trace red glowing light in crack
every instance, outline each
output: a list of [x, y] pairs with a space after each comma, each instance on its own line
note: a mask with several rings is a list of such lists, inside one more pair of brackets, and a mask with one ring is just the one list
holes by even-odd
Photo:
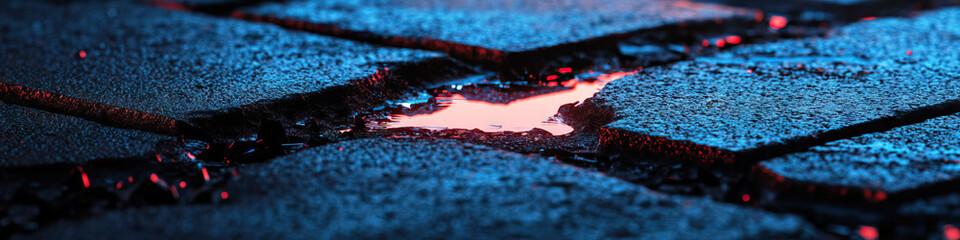
[[558, 79], [558, 76], [556, 75], [549, 75], [551, 76], [547, 76], [546, 79], [548, 81], [550, 81]]
[[85, 188], [89, 188], [90, 186], [90, 182], [88, 177], [86, 173], [81, 173], [81, 176], [84, 189]]
[[176, 10], [185, 11], [189, 9], [188, 7], [182, 4], [177, 3], [173, 2], [157, 1], [151, 1], [149, 3], [159, 7], [168, 9], [172, 10]]
[[559, 68], [557, 71], [560, 73], [570, 73], [572, 72], [572, 68], [567, 67], [565, 68]]
[[741, 37], [737, 36], [733, 35], [735, 36], [729, 36], [725, 38], [726, 42], [730, 44], [737, 44], [741, 43]]
[[874, 196], [876, 201], [881, 201], [885, 200], [887, 196], [885, 192], [883, 191], [878, 191]]
[[408, 116], [399, 114], [391, 115], [388, 122], [380, 124], [382, 128], [398, 128], [411, 127], [431, 129], [477, 129], [487, 132], [499, 132], [504, 131], [523, 132], [538, 128], [545, 130], [555, 135], [562, 135], [572, 132], [574, 128], [555, 121], [549, 121], [552, 116], [556, 115], [560, 106], [566, 104], [581, 101], [590, 97], [609, 82], [637, 72], [619, 72], [598, 76], [596, 81], [590, 82], [573, 79], [561, 84], [573, 88], [520, 99], [504, 104], [487, 102], [479, 100], [470, 100], [458, 94], [448, 97], [437, 97], [446, 106], [437, 111], [431, 113]]
[[707, 40], [704, 40], [703, 39], [702, 44], [704, 47], [708, 47], [710, 44], [711, 43]]
[[863, 21], [868, 21], [877, 19], [877, 17], [871, 16], [870, 17], [866, 17], [859, 19]]
[[209, 171], [205, 168], [203, 168], [201, 169], [204, 180], [209, 180], [210, 178], [208, 172]]
[[159, 181], [159, 178], [157, 174], [153, 173], [152, 175], [151, 173], [150, 180], [155, 183]]
[[117, 182], [116, 187], [116, 189], [121, 189], [123, 185], [123, 183], [124, 182], [121, 181]]
[[157, 153], [156, 158], [158, 162], [162, 162], [162, 159], [160, 154], [158, 154]]
[[79, 51], [78, 55], [79, 55], [80, 58], [85, 58], [87, 55], [88, 54], [84, 51]]
[[769, 23], [770, 27], [771, 27], [775, 29], [780, 29], [786, 26], [788, 22], [786, 18], [781, 16], [772, 16]]
[[876, 228], [871, 226], [861, 226], [858, 231], [858, 234], [863, 238], [869, 240], [877, 239], [879, 236], [878, 232]]
[[228, 198], [229, 196], [228, 192], [221, 192], [220, 196], [222, 200], [223, 198], [224, 200]]
[[944, 228], [944, 236], [946, 239], [953, 240], [960, 240], [960, 229], [952, 225], [946, 225], [942, 228]]
[[726, 44], [725, 40], [723, 39], [718, 39], [716, 42], [717, 47], [724, 47]]
[[749, 202], [750, 200], [751, 199], [749, 194], [743, 194], [742, 197], [743, 202]]

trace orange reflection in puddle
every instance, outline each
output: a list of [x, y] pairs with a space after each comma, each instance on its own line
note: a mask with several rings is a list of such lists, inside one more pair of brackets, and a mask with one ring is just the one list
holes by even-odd
[[562, 135], [574, 131], [572, 127], [550, 119], [557, 113], [560, 106], [566, 104], [584, 100], [591, 97], [605, 85], [612, 81], [637, 72], [620, 72], [597, 76], [597, 81], [581, 81], [574, 79], [561, 83], [564, 86], [573, 88], [530, 97], [513, 101], [507, 104], [493, 103], [477, 100], [470, 100], [458, 94], [447, 97], [437, 97], [443, 107], [436, 112], [411, 116], [396, 114], [389, 116], [389, 121], [384, 124], [384, 128], [395, 128], [412, 127], [437, 130], [452, 129], [478, 129], [485, 132], [501, 132], [505, 131], [520, 132], [530, 131], [534, 128], [539, 128], [547, 131], [554, 135]]

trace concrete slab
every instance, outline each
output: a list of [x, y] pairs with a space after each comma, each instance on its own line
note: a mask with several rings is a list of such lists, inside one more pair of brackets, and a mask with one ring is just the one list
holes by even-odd
[[305, 33], [287, 31], [275, 26], [169, 10], [130, 1], [73, 2], [55, 5], [37, 1], [5, 1], [0, 8], [0, 38], [3, 42], [0, 58], [0, 79], [5, 82], [116, 106], [181, 119], [207, 116], [262, 100], [278, 99], [292, 94], [320, 92], [377, 80], [387, 67], [424, 61], [440, 54], [421, 51], [378, 47], [366, 44]]
[[[622, 0], [610, 1], [584, 1], [562, 0], [538, 1], [480, 1], [468, 0], [446, 1], [401, 1], [364, 0], [360, 1], [293, 1], [281, 3], [268, 3], [234, 12], [235, 17], [276, 23], [288, 27], [379, 42], [383, 44], [441, 51], [460, 58], [497, 63], [503, 63], [522, 53], [536, 53], [542, 55], [555, 48], [603, 38], [687, 23], [703, 22], [718, 23], [735, 19], [753, 19], [754, 12], [745, 9], [684, 1], [651, 0], [635, 1]], [[529, 64], [518, 60], [515, 64]]]
[[827, 37], [784, 41], [739, 47], [711, 58], [701, 58], [667, 66], [650, 68], [609, 84], [594, 97], [601, 107], [611, 111], [616, 120], [606, 126], [603, 145], [620, 148], [637, 149], [710, 161], [719, 160], [731, 162], [737, 159], [758, 160], [788, 152], [799, 151], [817, 144], [920, 121], [960, 110], [960, 93], [954, 90], [960, 88], [960, 71], [952, 67], [960, 64], [955, 46], [960, 43], [960, 37], [949, 30], [949, 23], [960, 20], [960, 8], [948, 8], [910, 19], [893, 18], [862, 22], [841, 28]]
[[242, 180], [232, 185], [227, 201], [218, 206], [161, 206], [117, 211], [79, 221], [63, 221], [35, 234], [21, 238], [166, 238], [188, 236], [195, 238], [284, 238], [452, 238], [489, 239], [512, 238], [567, 238], [590, 239], [626, 238], [658, 239], [695, 238], [705, 236], [716, 239], [769, 238], [816, 238], [819, 233], [798, 217], [772, 213], [700, 199], [665, 195], [600, 174], [546, 160], [448, 140], [366, 139], [333, 144], [309, 150], [241, 171]]
[[790, 154], [764, 162], [760, 164], [774, 173], [791, 180], [823, 185], [842, 186], [873, 190], [877, 193], [892, 194], [930, 184], [954, 179], [960, 175], [960, 165], [957, 161], [960, 157], [960, 115], [955, 114], [929, 120], [922, 123], [900, 127], [887, 131], [831, 142], [824, 145], [811, 148], [810, 151]]
[[52, 113], [19, 106], [0, 103], [0, 152], [0, 167], [8, 167], [15, 166], [20, 167], [47, 164], [82, 164], [92, 160], [105, 159], [118, 159], [150, 156], [161, 141], [175, 141], [174, 137], [166, 136], [134, 130], [107, 127], [94, 122], [70, 116]]

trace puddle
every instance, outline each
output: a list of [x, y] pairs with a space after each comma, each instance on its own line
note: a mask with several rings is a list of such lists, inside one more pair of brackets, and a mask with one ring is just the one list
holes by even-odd
[[[535, 91], [523, 92], [531, 95], [503, 102], [502, 98], [461, 94], [464, 85], [449, 85], [451, 91], [444, 90], [436, 98], [435, 111], [416, 114], [390, 114], [386, 120], [374, 124], [374, 129], [416, 128], [436, 130], [457, 129], [478, 129], [485, 132], [525, 132], [537, 128], [545, 130], [554, 135], [561, 135], [570, 133], [575, 129], [563, 123], [555, 116], [562, 105], [570, 103], [579, 102], [591, 97], [605, 85], [612, 81], [636, 72], [619, 72], [615, 73], [596, 75], [586, 75], [560, 82], [552, 82], [537, 84], [544, 89], [556, 88], [556, 91], [547, 91], [541, 94], [535, 94], [543, 91]], [[515, 94], [517, 92], [491, 91], [485, 94]]]

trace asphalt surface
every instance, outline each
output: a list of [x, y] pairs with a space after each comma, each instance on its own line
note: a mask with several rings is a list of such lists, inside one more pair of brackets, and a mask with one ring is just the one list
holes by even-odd
[[612, 82], [595, 96], [600, 107], [610, 109], [616, 119], [607, 128], [639, 135], [661, 137], [674, 141], [692, 143], [738, 154], [749, 152], [763, 152], [767, 154], [781, 150], [774, 147], [806, 147], [811, 142], [836, 137], [836, 132], [856, 132], [871, 126], [902, 121], [897, 118], [913, 111], [916, 115], [935, 114], [933, 110], [921, 108], [945, 103], [956, 105], [960, 96], [954, 89], [960, 88], [960, 71], [949, 66], [958, 66], [956, 46], [960, 41], [952, 23], [960, 19], [960, 9], [951, 8], [929, 12], [915, 18], [891, 18], [860, 22], [844, 27], [825, 37], [791, 40], [739, 47], [716, 55], [661, 67], [648, 68], [635, 75]]
[[542, 159], [449, 140], [383, 139], [367, 139], [342, 142], [308, 150], [243, 170], [242, 179], [231, 185], [227, 200], [218, 206], [159, 206], [115, 211], [77, 221], [64, 221], [34, 235], [22, 236], [22, 239], [116, 239], [223, 238], [278, 239], [335, 238], [422, 238], [485, 239], [520, 238], [605, 239], [616, 238], [671, 239], [708, 237], [715, 239], [775, 238], [822, 238], [808, 223], [794, 216], [770, 213], [698, 198], [669, 196], [593, 172]]
[[10, 83], [125, 108], [181, 119], [203, 117], [263, 100], [277, 99], [292, 94], [319, 92], [339, 86], [353, 85], [360, 80], [370, 78], [386, 68], [423, 61], [443, 54], [412, 50], [388, 48], [310, 34], [287, 31], [275, 26], [169, 10], [131, 1], [85, 1], [54, 4], [36, 1], [5, 1], [0, 9], [0, 37], [4, 43], [2, 47], [0, 78]]
[[94, 122], [78, 118], [12, 105], [0, 104], [0, 160], [0, 166], [6, 167], [13, 166], [31, 166], [49, 164], [82, 164], [92, 160], [105, 159], [119, 159], [154, 155], [158, 144], [164, 141], [172, 141], [176, 138], [141, 131], [115, 128], [104, 126]]
[[753, 17], [753, 12], [745, 9], [702, 3], [655, 0], [630, 1], [626, 0], [606, 1], [584, 1], [562, 0], [538, 1], [476, 1], [468, 0], [446, 1], [391, 1], [366, 0], [362, 1], [294, 1], [283, 3], [270, 3], [244, 9], [244, 11], [260, 15], [335, 25], [343, 29], [416, 39], [432, 39], [453, 42], [502, 52], [521, 52], [567, 44], [610, 35], [654, 28], [686, 22], [710, 20], [727, 20], [738, 17]]
[[956, 161], [960, 155], [960, 115], [950, 115], [929, 120], [922, 123], [896, 128], [889, 131], [868, 134], [849, 139], [834, 141], [821, 146], [814, 147], [808, 152], [795, 153], [772, 159], [760, 164], [776, 173], [789, 179], [824, 184], [855, 187], [893, 192], [915, 188], [924, 185], [953, 179], [960, 175], [960, 169]]
[[[275, 26], [169, 10], [132, 1], [80, 1], [55, 4], [41, 1], [5, 1], [0, 8], [0, 52], [0, 78], [4, 82], [41, 91], [92, 101], [99, 104], [184, 120], [215, 116], [260, 101], [269, 101], [296, 94], [335, 91], [345, 86], [355, 86], [370, 81], [403, 81], [395, 77], [385, 78], [389, 71], [444, 56], [438, 53], [382, 47], [310, 34], [287, 31]], [[22, 113], [13, 110], [2, 115], [4, 132], [0, 139], [9, 150], [0, 153], [3, 165], [33, 165], [51, 163], [81, 163], [93, 159], [122, 159], [158, 151], [147, 148], [168, 137], [98, 126], [94, 123], [66, 116], [42, 117], [42, 113]], [[85, 115], [73, 115], [97, 121], [118, 122], [139, 122], [133, 115], [112, 115], [105, 119], [92, 119]], [[69, 105], [59, 107], [82, 113], [86, 111]], [[55, 97], [41, 102], [56, 102], [62, 99]], [[121, 126], [148, 131], [136, 126]]]
[[[727, 239], [890, 238], [951, 237], [947, 223], [960, 213], [956, 161], [960, 155], [960, 49], [960, 7], [926, 10], [885, 7], [880, 1], [813, 0], [779, 6], [792, 9], [787, 29], [765, 28], [772, 14], [745, 9], [757, 3], [729, 6], [668, 0], [430, 1], [347, 0], [324, 1], [192, 0], [150, 3], [124, 0], [52, 1], [13, 0], [0, 3], [0, 173], [0, 238], [29, 239], [311, 238], [396, 238]], [[448, 84], [435, 79], [477, 69], [480, 75], [500, 71], [497, 80], [518, 78], [514, 69], [533, 79], [554, 79], [605, 73], [634, 74], [609, 83], [589, 101], [560, 107], [577, 132], [559, 137], [539, 129], [520, 133], [485, 133], [479, 130], [371, 130], [365, 125], [371, 116], [390, 114], [392, 101], [403, 97], [423, 100], [424, 86]], [[789, 182], [884, 192], [834, 205], [816, 189], [774, 193], [773, 182], [753, 176], [760, 167]], [[508, 102], [558, 90], [549, 86], [509, 90], [450, 86], [474, 99]], [[722, 47], [709, 41], [702, 49], [689, 38], [731, 37], [741, 33], [743, 42]], [[724, 168], [682, 160], [750, 160]], [[824, 12], [803, 6], [814, 2], [847, 8]], [[811, 28], [827, 34], [796, 39]], [[470, 60], [499, 59], [502, 67]], [[893, 202], [883, 202], [887, 194], [903, 193]], [[836, 14], [854, 22], [830, 19], [821, 14]], [[632, 67], [634, 60], [661, 65]]]

